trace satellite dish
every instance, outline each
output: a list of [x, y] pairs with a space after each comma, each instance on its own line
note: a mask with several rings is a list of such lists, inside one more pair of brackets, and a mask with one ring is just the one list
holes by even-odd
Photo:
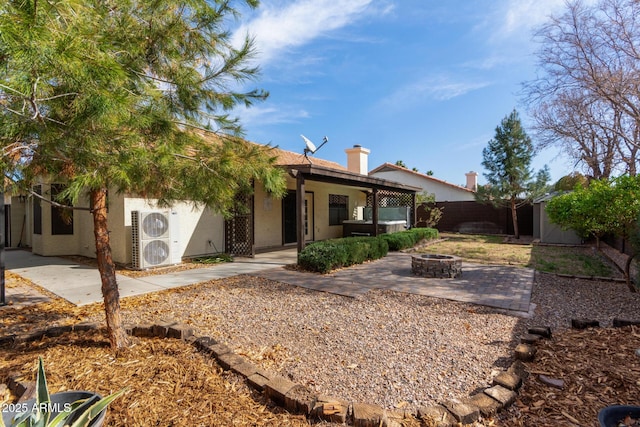
[[328, 142], [328, 137], [326, 136], [323, 137], [323, 141], [321, 145], [317, 147], [316, 148], [315, 144], [306, 137], [304, 135], [300, 135], [304, 142], [305, 142], [304, 155], [311, 164], [311, 162], [308, 158], [309, 153], [313, 154], [317, 151], [325, 144]]
[[308, 153], [309, 152], [313, 154], [317, 149], [313, 142], [311, 141], [303, 135], [301, 135], [301, 137], [305, 143], [306, 147], [304, 151]]

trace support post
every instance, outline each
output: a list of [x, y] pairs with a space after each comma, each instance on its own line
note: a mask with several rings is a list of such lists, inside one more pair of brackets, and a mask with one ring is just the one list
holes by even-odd
[[411, 224], [407, 224], [408, 228], [412, 228], [416, 226], [417, 224], [417, 209], [416, 205], [417, 197], [415, 191], [412, 195], [411, 218], [412, 223]]
[[305, 246], [305, 232], [304, 228], [305, 206], [305, 180], [302, 173], [298, 173], [296, 177], [296, 222], [297, 244], [297, 252], [301, 253]]
[[372, 222], [374, 230], [373, 235], [374, 236], [378, 236], [378, 206], [379, 202], [378, 197], [378, 189], [374, 187], [373, 191], [373, 195], [372, 200], [373, 198], [372, 215]]

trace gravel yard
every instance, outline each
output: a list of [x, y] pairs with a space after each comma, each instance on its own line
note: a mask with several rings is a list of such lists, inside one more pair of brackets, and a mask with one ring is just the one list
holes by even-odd
[[[603, 326], [609, 326], [614, 317], [640, 319], [640, 294], [631, 294], [624, 283], [567, 278], [536, 272], [532, 300], [536, 307], [532, 318], [522, 318], [481, 306], [389, 291], [372, 290], [357, 299], [313, 291], [251, 276], [241, 276], [199, 284], [189, 287], [124, 299], [122, 303], [124, 320], [128, 324], [156, 323], [164, 319], [181, 321], [194, 327], [197, 335], [208, 335], [226, 343], [238, 353], [269, 370], [278, 372], [321, 393], [352, 401], [376, 404], [384, 407], [413, 409], [450, 399], [463, 398], [488, 385], [496, 371], [505, 369], [510, 363], [513, 349], [523, 331], [530, 325], [551, 326], [555, 335], [570, 327], [571, 318], [590, 318], [599, 320]], [[64, 310], [69, 315], [59, 317], [54, 323], [75, 323], [86, 320], [104, 323], [104, 316], [99, 305]], [[502, 415], [518, 417], [518, 404]], [[44, 319], [49, 319], [45, 309], [40, 309]], [[51, 326], [52, 321], [44, 320], [43, 326]]]
[[514, 346], [526, 327], [533, 325], [551, 326], [555, 333], [570, 327], [571, 318], [595, 318], [608, 327], [614, 317], [640, 318], [640, 294], [630, 294], [624, 283], [563, 278], [548, 274], [536, 274], [532, 301], [537, 306], [533, 318], [525, 319], [480, 306], [394, 292], [374, 290], [357, 299], [312, 291], [249, 276], [243, 276], [199, 285], [179, 291], [145, 297], [134, 309], [125, 309], [124, 318], [129, 323], [153, 322], [163, 317], [179, 320], [192, 325], [199, 334], [211, 336], [228, 344], [237, 352], [272, 371], [276, 371], [319, 392], [353, 401], [371, 403], [390, 408], [414, 408], [466, 396], [478, 389], [488, 386], [495, 371], [505, 369], [510, 363]]
[[357, 299], [312, 291], [249, 276], [239, 277], [203, 284], [179, 291], [146, 296], [135, 308], [125, 310], [123, 314], [127, 323], [152, 322], [164, 317], [179, 320], [192, 325], [198, 334], [211, 336], [229, 345], [237, 352], [270, 370], [279, 372], [296, 382], [326, 394], [359, 402], [372, 403], [388, 408], [401, 407], [414, 408], [447, 399], [464, 397], [476, 389], [490, 384], [493, 370], [507, 368], [515, 336], [521, 327], [522, 319], [473, 305], [444, 301], [427, 297], [383, 291], [372, 291]]

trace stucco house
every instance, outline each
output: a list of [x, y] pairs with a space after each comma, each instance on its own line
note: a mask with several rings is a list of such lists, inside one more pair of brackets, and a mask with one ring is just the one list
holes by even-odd
[[475, 201], [474, 194], [477, 188], [477, 178], [478, 174], [475, 172], [470, 172], [466, 174], [466, 186], [461, 186], [450, 183], [425, 174], [408, 169], [404, 167], [389, 163], [385, 163], [370, 171], [369, 175], [373, 177], [377, 177], [421, 188], [421, 192], [426, 192], [435, 195], [435, 202], [442, 202]]
[[[415, 197], [420, 188], [367, 175], [367, 150], [361, 147], [347, 149], [347, 166], [318, 158], [274, 148], [277, 164], [287, 172], [287, 195], [282, 199], [273, 199], [258, 181], [254, 185], [254, 194], [245, 200], [247, 211], [233, 218], [227, 219], [207, 208], [195, 208], [191, 203], [177, 203], [167, 210], [154, 206], [155, 200], [149, 200], [130, 194], [110, 193], [108, 203], [110, 238], [114, 261], [121, 264], [131, 264], [138, 269], [180, 262], [181, 259], [224, 252], [236, 255], [250, 256], [258, 252], [297, 246], [301, 251], [306, 242], [342, 237], [345, 232], [343, 225], [344, 221], [355, 220], [366, 223], [362, 215], [366, 208], [374, 213], [367, 226], [371, 228], [370, 234], [378, 234], [381, 226], [377, 221], [381, 211], [398, 205], [414, 216]], [[88, 210], [73, 210], [67, 221], [61, 215], [61, 209], [32, 197], [14, 196], [11, 200], [10, 218], [7, 238], [9, 247], [30, 247], [33, 253], [45, 256], [78, 255], [95, 258], [95, 246], [92, 217]], [[46, 199], [52, 199], [62, 187], [56, 183], [41, 182], [32, 189]], [[78, 206], [89, 207], [89, 200], [79, 201]], [[412, 225], [412, 216], [406, 225]], [[147, 260], [148, 251], [153, 256]]]

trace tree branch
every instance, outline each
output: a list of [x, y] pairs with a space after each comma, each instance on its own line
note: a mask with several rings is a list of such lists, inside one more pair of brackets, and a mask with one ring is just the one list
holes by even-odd
[[45, 202], [55, 207], [65, 209], [85, 211], [92, 212], [93, 210], [89, 207], [84, 207], [65, 205], [57, 202], [53, 200], [47, 199], [43, 196], [31, 190], [28, 190], [29, 195], [33, 196], [44, 202]]

